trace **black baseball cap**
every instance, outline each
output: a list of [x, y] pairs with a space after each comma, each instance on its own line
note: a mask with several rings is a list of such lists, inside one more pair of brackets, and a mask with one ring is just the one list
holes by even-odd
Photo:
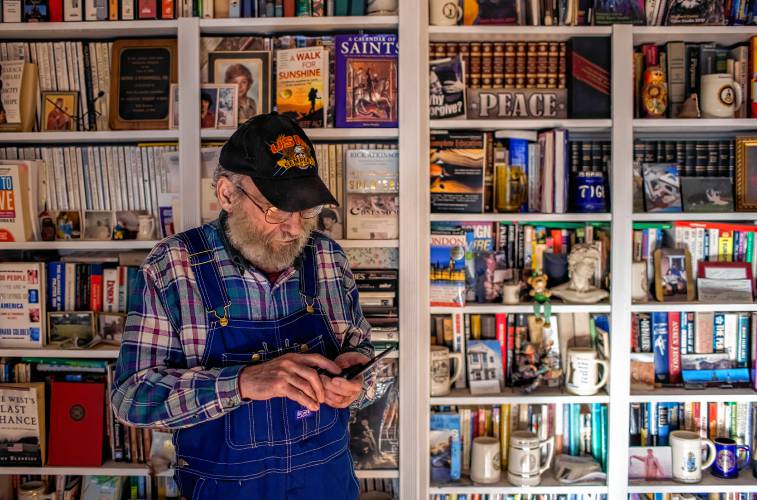
[[227, 141], [221, 151], [219, 161], [220, 165], [231, 172], [248, 175], [267, 200], [278, 208], [292, 212], [303, 210], [324, 204], [338, 205], [337, 201], [318, 175], [318, 167], [313, 145], [300, 126], [291, 118], [274, 112], [253, 117], [238, 128]]

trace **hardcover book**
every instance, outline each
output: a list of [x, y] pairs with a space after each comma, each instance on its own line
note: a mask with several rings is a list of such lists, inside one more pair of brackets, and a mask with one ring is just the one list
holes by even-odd
[[484, 206], [484, 172], [486, 161], [486, 135], [479, 132], [465, 132], [434, 133], [431, 137], [430, 163], [431, 213], [482, 213]]
[[397, 34], [355, 34], [353, 35], [336, 35], [335, 40], [335, 127], [397, 127], [398, 121], [398, 53]]
[[348, 193], [346, 203], [346, 239], [398, 239], [398, 230], [399, 198], [398, 194], [368, 194]]
[[21, 384], [4, 384], [0, 386], [0, 443], [0, 466], [41, 466], [46, 463], [45, 458], [45, 384], [40, 382]]
[[316, 46], [281, 50], [277, 51], [276, 63], [277, 67], [276, 78], [276, 107], [279, 114], [287, 115], [294, 119], [304, 128], [313, 128], [324, 127], [326, 122], [326, 111], [328, 107], [328, 50], [322, 46]]
[[652, 312], [651, 317], [652, 338], [654, 354], [655, 376], [655, 381], [659, 383], [667, 383], [669, 380], [669, 368], [668, 315], [664, 312]]
[[671, 0], [667, 12], [667, 25], [721, 25], [725, 24], [725, 18], [723, 10], [723, 2], [719, 0]]
[[440, 413], [431, 413], [429, 438], [430, 446], [430, 474], [432, 483], [446, 483], [459, 480], [461, 471], [461, 431], [460, 414], [450, 412]]
[[465, 75], [463, 63], [459, 55], [455, 57], [443, 59], [430, 62], [429, 79], [430, 77], [429, 99], [430, 119], [439, 119], [452, 118], [465, 115], [466, 110], [465, 101]]
[[9, 263], [0, 263], [0, 287], [3, 291], [0, 295], [0, 347], [7, 348], [43, 347], [45, 317], [44, 282], [45, 284], [44, 264], [38, 263]]
[[584, 118], [589, 119], [610, 118], [610, 83], [611, 50], [609, 38], [591, 37], [573, 37], [570, 41], [568, 63], [568, 105], [570, 118]]

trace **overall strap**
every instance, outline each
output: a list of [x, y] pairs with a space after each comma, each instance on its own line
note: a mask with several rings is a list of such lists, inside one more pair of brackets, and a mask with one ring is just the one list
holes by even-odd
[[308, 312], [313, 312], [313, 306], [317, 300], [318, 290], [318, 272], [316, 258], [316, 251], [312, 235], [308, 242], [303, 248], [300, 261], [300, 283], [299, 290], [305, 301], [307, 306]]
[[197, 227], [177, 235], [188, 246], [190, 263], [194, 273], [207, 312], [214, 315], [218, 319], [220, 326], [226, 326], [228, 322], [228, 312], [231, 302], [222, 281], [221, 275], [215, 257], [215, 252], [210, 246], [202, 229]]

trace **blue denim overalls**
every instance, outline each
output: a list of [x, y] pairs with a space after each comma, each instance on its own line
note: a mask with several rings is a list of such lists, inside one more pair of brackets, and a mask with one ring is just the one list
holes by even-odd
[[[347, 426], [349, 412], [322, 404], [316, 413], [287, 398], [275, 398], [265, 401], [246, 402], [222, 417], [176, 432], [174, 438], [177, 454], [177, 481], [185, 500], [214, 499], [264, 499], [353, 500], [358, 498], [358, 487], [347, 446], [349, 441]], [[339, 347], [328, 321], [319, 308], [316, 256], [312, 240], [304, 248], [300, 258], [300, 293], [303, 308], [285, 317], [274, 320], [237, 319], [211, 249], [201, 228], [195, 228], [180, 235], [189, 248], [191, 265], [206, 309], [208, 329], [207, 341], [201, 364], [207, 368], [259, 363], [287, 353], [319, 353], [332, 360], [339, 354]], [[243, 279], [239, 276], [224, 279]]]

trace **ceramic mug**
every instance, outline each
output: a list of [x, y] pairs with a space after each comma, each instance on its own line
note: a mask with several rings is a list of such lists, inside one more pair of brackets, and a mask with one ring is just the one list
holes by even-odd
[[[443, 396], [449, 394], [451, 385], [461, 378], [463, 374], [463, 360], [462, 353], [451, 353], [447, 347], [441, 346], [431, 346], [431, 396]], [[456, 360], [454, 375], [450, 378], [450, 360]]]
[[42, 481], [29, 481], [24, 483], [19, 487], [18, 494], [18, 500], [56, 500], [56, 493], [45, 494], [46, 486]]
[[[540, 484], [542, 474], [549, 469], [554, 451], [554, 438], [552, 437], [545, 441], [541, 442], [536, 434], [528, 431], [516, 431], [511, 433], [508, 460], [508, 468], [507, 477], [509, 482], [515, 486], [536, 486]], [[545, 453], [542, 448], [548, 448]]]
[[138, 223], [137, 240], [151, 240], [154, 238], [155, 226], [155, 219], [150, 215], [138, 215]]
[[700, 104], [703, 118], [733, 118], [735, 113], [739, 109], [742, 104], [742, 93], [740, 85], [735, 82], [732, 75], [728, 73], [719, 73], [715, 74], [701, 75], [701, 91]]
[[[607, 382], [609, 375], [609, 363], [605, 360], [597, 359], [597, 353], [593, 348], [583, 347], [573, 347], [568, 349], [567, 356], [567, 367], [565, 383], [566, 390], [572, 394], [586, 396], [596, 394]], [[601, 378], [598, 379], [599, 372], [598, 367], [602, 366], [602, 371]]]
[[[726, 479], [737, 478], [739, 471], [748, 465], [750, 461], [750, 448], [746, 445], [738, 445], [734, 439], [720, 437], [714, 440], [715, 448], [715, 459], [711, 470], [713, 475]], [[744, 450], [745, 454], [745, 458], [741, 464], [738, 461], [739, 450]]]
[[520, 304], [520, 294], [522, 287], [521, 283], [505, 283], [503, 286], [503, 304]]
[[463, 10], [459, 5], [457, 0], [429, 0], [429, 21], [431, 25], [442, 26], [450, 26], [455, 25], [463, 18]]
[[[672, 450], [672, 476], [675, 481], [686, 483], [697, 483], [701, 481], [702, 477], [702, 470], [709, 468], [712, 464], [716, 455], [716, 451], [714, 443], [707, 439], [701, 439], [699, 433], [682, 430], [678, 430], [670, 433], [669, 439]], [[702, 463], [702, 447], [708, 448], [707, 459]]]
[[491, 484], [499, 481], [501, 472], [500, 449], [500, 443], [498, 438], [481, 436], [475, 438], [472, 443], [472, 453], [470, 471], [471, 480], [477, 483]]

